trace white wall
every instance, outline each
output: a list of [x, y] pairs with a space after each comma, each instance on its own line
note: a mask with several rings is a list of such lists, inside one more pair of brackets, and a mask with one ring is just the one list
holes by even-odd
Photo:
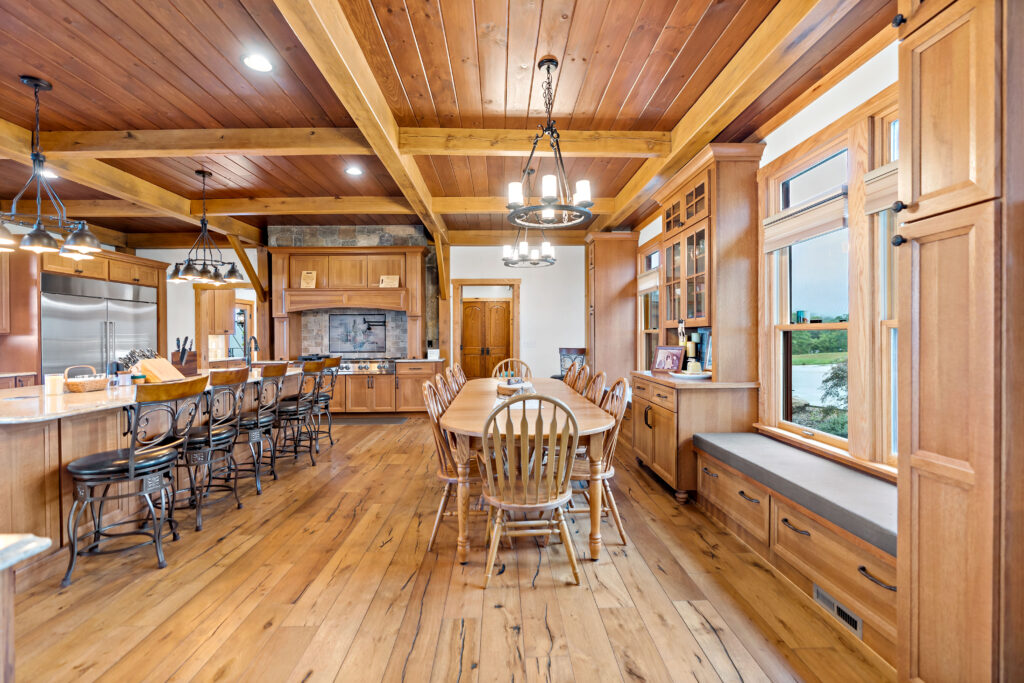
[[[167, 348], [172, 351], [175, 347], [175, 339], [187, 336], [193, 340], [195, 336], [195, 297], [192, 285], [187, 283], [167, 283]], [[136, 251], [137, 256], [166, 262], [170, 264], [181, 262], [187, 257], [188, 249], [149, 249]], [[221, 253], [224, 261], [236, 263], [241, 271], [241, 266], [234, 251], [229, 248]], [[246, 294], [242, 289], [236, 292], [236, 298], [254, 300], [254, 293]], [[251, 263], [256, 264], [256, 250], [247, 248], [246, 253]]]
[[[501, 265], [501, 246], [474, 247], [452, 246], [450, 257], [450, 279], [521, 278], [520, 297], [520, 356], [531, 368], [534, 375], [546, 377], [559, 373], [558, 347], [585, 347], [585, 250], [583, 246], [556, 246], [557, 261], [553, 267], [514, 269]], [[459, 343], [452, 337], [452, 344]], [[449, 348], [447, 357], [452, 357]]]
[[765, 137], [766, 147], [761, 159], [762, 167], [777, 158], [814, 133], [834, 122], [895, 82], [898, 76], [897, 42], [888, 46]]

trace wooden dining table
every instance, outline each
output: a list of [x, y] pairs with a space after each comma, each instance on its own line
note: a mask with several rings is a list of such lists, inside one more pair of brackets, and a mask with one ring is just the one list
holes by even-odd
[[[458, 526], [457, 558], [462, 565], [467, 562], [470, 545], [468, 531], [469, 505], [469, 471], [474, 449], [480, 449], [485, 422], [498, 403], [497, 386], [502, 381], [499, 377], [469, 380], [454, 399], [440, 420], [440, 427], [455, 436], [457, 446], [455, 454], [458, 474], [457, 496]], [[574, 413], [579, 429], [580, 445], [588, 445], [590, 476], [589, 500], [590, 504], [590, 559], [598, 560], [601, 542], [600, 523], [602, 515], [602, 488], [600, 480], [604, 439], [613, 428], [616, 421], [612, 416], [559, 380], [550, 378], [530, 378], [535, 393], [562, 401]]]

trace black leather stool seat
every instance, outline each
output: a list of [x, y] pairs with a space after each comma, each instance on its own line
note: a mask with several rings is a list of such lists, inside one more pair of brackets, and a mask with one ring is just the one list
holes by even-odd
[[324, 405], [328, 405], [330, 402], [332, 397], [328, 394], [322, 393], [318, 395], [317, 403]]
[[208, 425], [202, 425], [193, 427], [189, 430], [188, 435], [189, 442], [188, 449], [198, 449], [206, 446], [208, 435], [214, 444], [220, 443], [235, 439], [237, 435], [237, 431], [233, 425], [226, 424], [213, 427], [211, 436]]
[[307, 410], [311, 407], [311, 403], [308, 401], [300, 401], [292, 399], [293, 400], [285, 400], [280, 402], [279, 407], [279, 412], [292, 413], [301, 412]]
[[241, 429], [248, 430], [270, 427], [274, 422], [275, 417], [273, 413], [267, 412], [261, 414], [257, 412], [246, 412], [241, 415], [240, 424]]
[[[130, 450], [126, 448], [96, 453], [76, 460], [68, 464], [67, 469], [73, 475], [90, 477], [99, 476], [106, 476], [127, 475]], [[178, 451], [175, 446], [164, 446], [143, 452], [137, 452], [135, 456], [135, 471], [137, 475], [175, 461]]]

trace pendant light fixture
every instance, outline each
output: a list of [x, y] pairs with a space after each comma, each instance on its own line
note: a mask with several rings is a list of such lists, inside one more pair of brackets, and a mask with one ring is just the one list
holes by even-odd
[[515, 268], [532, 268], [552, 266], [556, 263], [554, 247], [547, 239], [543, 229], [541, 229], [541, 242], [539, 246], [532, 246], [529, 241], [529, 228], [520, 227], [517, 232], [513, 245], [503, 245], [502, 262], [506, 267]]
[[[77, 260], [92, 259], [92, 254], [101, 250], [100, 242], [89, 230], [85, 221], [68, 220], [64, 206], [49, 182], [49, 177], [57, 177], [45, 169], [45, 158], [40, 141], [40, 92], [53, 90], [50, 83], [37, 77], [24, 75], [19, 77], [23, 84], [32, 88], [34, 97], [34, 126], [31, 137], [31, 150], [32, 172], [28, 180], [12, 201], [10, 211], [0, 213], [0, 251], [12, 251], [16, 240], [12, 231], [29, 230], [20, 240], [19, 248], [37, 253], [59, 252], [63, 256]], [[18, 203], [33, 184], [35, 185], [35, 214], [18, 213]], [[52, 231], [66, 233], [68, 237], [62, 248], [50, 233]], [[53, 207], [56, 215], [44, 215], [42, 203], [45, 197]]]
[[[519, 181], [508, 183], [508, 220], [520, 229], [529, 228], [545, 229], [575, 227], [590, 219], [592, 215], [589, 209], [593, 206], [589, 181], [584, 179], [578, 180], [575, 185], [575, 193], [571, 192], [563, 161], [556, 122], [551, 119], [553, 103], [552, 75], [559, 63], [551, 56], [542, 59], [537, 67], [546, 74], [543, 90], [546, 118], [545, 124], [539, 126], [541, 132], [534, 136], [532, 147]], [[539, 192], [534, 182], [536, 171], [531, 166], [539, 141], [547, 136], [554, 160], [554, 174], [546, 174], [542, 177]]]
[[[206, 209], [206, 183], [212, 173], [201, 168], [194, 173], [202, 180], [202, 213], [200, 221], [200, 234], [191, 248], [184, 262], [174, 263], [166, 279], [171, 283], [188, 282], [211, 284], [217, 286], [229, 283], [240, 283], [245, 281], [236, 265], [225, 261], [222, 252], [214, 243], [209, 233]], [[221, 269], [227, 269], [222, 275]]]

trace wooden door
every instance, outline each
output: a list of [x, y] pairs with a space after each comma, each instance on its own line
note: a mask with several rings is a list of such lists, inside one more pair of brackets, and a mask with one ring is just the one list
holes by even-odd
[[369, 376], [363, 375], [351, 375], [346, 377], [345, 396], [345, 404], [346, 412], [369, 412], [373, 407], [373, 396]]
[[486, 321], [485, 340], [487, 369], [486, 376], [490, 375], [496, 365], [511, 356], [510, 301], [485, 301]]
[[462, 313], [461, 350], [462, 366], [468, 378], [488, 377], [491, 373], [486, 364], [485, 352], [486, 342], [486, 311], [484, 303], [479, 301], [464, 301]]
[[379, 375], [370, 377], [371, 390], [373, 395], [373, 409], [376, 411], [395, 411], [396, 407], [396, 388], [394, 375]]
[[367, 255], [338, 255], [329, 257], [329, 288], [365, 288], [367, 284]]
[[997, 202], [989, 202], [901, 226], [900, 234], [909, 241], [898, 248], [899, 268], [899, 425], [899, 531], [898, 538], [899, 672], [901, 680], [992, 680], [995, 671], [994, 606], [997, 590], [995, 565], [998, 492], [996, 488], [998, 335]]
[[996, 49], [999, 42], [994, 4], [989, 0], [960, 0], [933, 18], [899, 45], [900, 131], [900, 199], [908, 206], [900, 218], [914, 220], [998, 197], [1000, 185], [1000, 137], [999, 66]]
[[672, 487], [676, 487], [677, 460], [676, 453], [677, 449], [676, 432], [676, 414], [660, 406], [652, 404], [648, 420], [653, 426], [652, 432], [651, 459], [648, 465]]

